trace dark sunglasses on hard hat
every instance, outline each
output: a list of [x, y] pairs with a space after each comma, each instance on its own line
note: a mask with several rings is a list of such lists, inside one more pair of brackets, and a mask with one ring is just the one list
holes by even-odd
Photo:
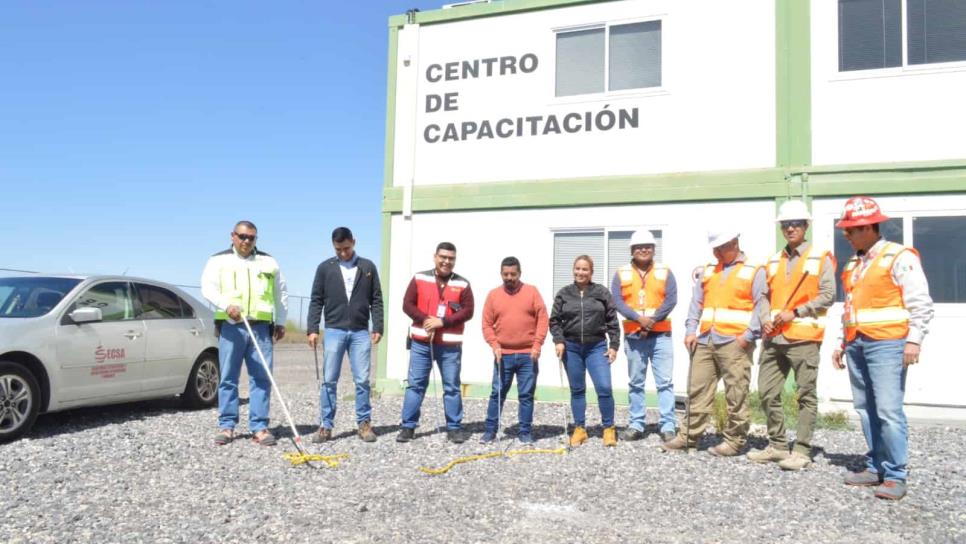
[[807, 221], [803, 220], [787, 220], [779, 222], [782, 229], [793, 228], [801, 228], [806, 227]]

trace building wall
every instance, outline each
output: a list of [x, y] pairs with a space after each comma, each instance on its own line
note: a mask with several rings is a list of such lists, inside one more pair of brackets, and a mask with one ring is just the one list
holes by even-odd
[[[406, 60], [399, 69], [396, 102], [394, 185], [428, 185], [755, 168], [772, 166], [775, 155], [775, 15], [771, 2], [728, 3], [711, 0], [633, 0], [536, 11], [511, 16], [462, 20], [440, 25], [408, 26], [399, 31], [399, 57]], [[555, 31], [602, 23], [630, 23], [655, 19], [662, 21], [662, 87], [555, 98]], [[561, 118], [568, 113], [598, 113], [605, 110], [638, 109], [639, 128], [542, 135], [427, 143], [424, 133], [427, 126], [508, 118], [555, 114]], [[458, 61], [507, 56], [534, 54], [539, 63], [531, 73], [428, 82], [428, 67]], [[427, 112], [426, 97], [457, 92], [457, 110]]]
[[[788, 197], [812, 201], [816, 218], [812, 232], [818, 246], [833, 248], [834, 221], [848, 195], [875, 195], [886, 210], [909, 225], [904, 243], [917, 244], [911, 233], [916, 216], [966, 216], [966, 147], [955, 131], [966, 119], [959, 97], [966, 94], [966, 64], [838, 73], [837, 1], [736, 2], [632, 0], [611, 2], [522, 0], [453, 10], [417, 14], [415, 26], [391, 19], [386, 184], [383, 207], [385, 288], [388, 294], [388, 339], [380, 348], [380, 378], [384, 387], [397, 387], [405, 376], [408, 354], [404, 349], [408, 319], [401, 313], [401, 296], [413, 272], [431, 268], [434, 245], [445, 238], [459, 246], [458, 272], [470, 278], [478, 298], [478, 316], [468, 325], [462, 377], [483, 395], [490, 379], [489, 349], [482, 343], [479, 314], [487, 290], [499, 284], [498, 262], [511, 253], [523, 261], [523, 280], [539, 286], [549, 306], [552, 300], [553, 235], [561, 229], [660, 228], [665, 234], [666, 259], [682, 286], [675, 320], [675, 390], [683, 394], [688, 358], [681, 345], [690, 290], [689, 271], [711, 257], [705, 246], [705, 230], [724, 221], [741, 228], [743, 246], [754, 259], [765, 259], [782, 241], [773, 224], [776, 207]], [[583, 24], [632, 22], [657, 17], [663, 21], [663, 87], [632, 93], [554, 99], [554, 31]], [[598, 111], [603, 108], [639, 108], [641, 125], [631, 130], [431, 143], [423, 142], [425, 125], [573, 111]], [[956, 332], [966, 325], [966, 303], [940, 303], [924, 346], [921, 365], [909, 373], [907, 403], [966, 407], [955, 387], [966, 375], [954, 362]], [[424, 72], [430, 64], [527, 53], [538, 55], [540, 66], [530, 74], [428, 83]], [[851, 400], [847, 374], [833, 371], [829, 362], [837, 327], [832, 325], [825, 340], [818, 393], [823, 400]], [[549, 339], [543, 355], [539, 384], [552, 394], [562, 394]], [[427, 94], [458, 93], [457, 111], [426, 112]], [[613, 369], [615, 388], [626, 388], [626, 358], [621, 354]], [[829, 323], [837, 323], [842, 305], [834, 305]]]
[[813, 164], [820, 165], [961, 159], [966, 157], [966, 143], [961, 129], [966, 123], [966, 111], [962, 98], [966, 93], [966, 62], [843, 72], [838, 71], [838, 32], [837, 1], [813, 1], [811, 5], [812, 23], [812, 38], [811, 43]]

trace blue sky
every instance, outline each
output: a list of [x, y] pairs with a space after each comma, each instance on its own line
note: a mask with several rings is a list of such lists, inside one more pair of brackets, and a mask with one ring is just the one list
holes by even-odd
[[330, 234], [335, 226], [348, 226], [356, 233], [358, 253], [379, 262], [381, 228], [380, 205], [383, 175], [388, 17], [411, 8], [436, 9], [444, 2], [369, 0], [355, 2], [309, 1], [10, 1], [0, 2], [0, 230], [4, 250], [0, 268], [127, 274], [196, 285], [207, 256], [228, 246], [233, 222], [246, 217], [259, 226], [259, 246], [279, 259], [292, 293], [308, 295], [316, 263], [332, 254]]

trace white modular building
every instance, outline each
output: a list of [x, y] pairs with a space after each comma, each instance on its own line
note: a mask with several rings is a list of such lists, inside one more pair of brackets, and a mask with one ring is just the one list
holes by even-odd
[[[609, 285], [615, 269], [629, 260], [627, 242], [634, 229], [649, 228], [658, 239], [657, 259], [670, 267], [678, 280], [679, 302], [673, 313], [676, 393], [685, 394], [688, 358], [682, 341], [694, 267], [714, 261], [707, 243], [707, 229], [724, 225], [740, 229], [741, 246], [753, 261], [763, 262], [785, 243], [775, 225], [776, 208], [788, 198], [806, 199], [814, 216], [810, 237], [817, 246], [832, 249], [841, 267], [852, 253], [834, 224], [848, 196], [872, 195], [892, 219], [883, 229], [887, 238], [918, 248], [937, 308], [918, 365], [909, 374], [905, 396], [912, 418], [966, 418], [966, 360], [956, 340], [966, 327], [966, 38], [966, 2], [931, 0], [504, 0], [390, 17], [382, 264], [388, 334], [379, 351], [378, 387], [398, 393], [406, 377], [408, 319], [402, 311], [402, 297], [413, 272], [432, 268], [435, 244], [448, 240], [458, 247], [456, 271], [470, 280], [476, 297], [477, 315], [466, 326], [461, 375], [467, 395], [488, 395], [493, 359], [480, 330], [485, 293], [500, 284], [499, 262], [511, 254], [522, 261], [522, 280], [537, 286], [550, 308], [555, 291], [570, 281], [573, 257], [587, 253], [595, 259], [594, 281]], [[851, 401], [847, 372], [833, 370], [829, 359], [839, 331], [841, 302], [830, 313], [819, 377], [819, 397], [826, 405]], [[540, 361], [537, 400], [564, 398], [549, 337]], [[627, 367], [623, 352], [611, 368], [617, 396], [626, 400]]]

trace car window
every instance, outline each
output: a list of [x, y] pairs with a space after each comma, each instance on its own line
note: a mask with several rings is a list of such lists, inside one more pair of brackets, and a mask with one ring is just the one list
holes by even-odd
[[0, 278], [0, 318], [16, 318], [35, 317], [47, 314], [52, 309], [79, 283], [80, 279], [39, 277], [13, 277], [9, 278]]
[[101, 309], [103, 321], [120, 321], [134, 318], [134, 308], [128, 282], [106, 282], [95, 285], [83, 293], [74, 303], [68, 313], [78, 308], [87, 307], [95, 307]]
[[170, 290], [151, 285], [136, 283], [135, 285], [140, 305], [139, 317], [143, 319], [164, 319], [190, 317], [190, 312], [186, 317], [183, 301]]

